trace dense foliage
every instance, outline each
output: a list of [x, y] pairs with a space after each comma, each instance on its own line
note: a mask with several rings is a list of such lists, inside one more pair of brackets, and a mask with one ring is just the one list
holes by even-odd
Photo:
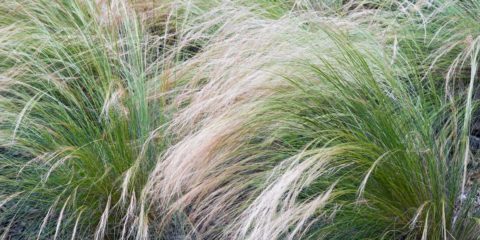
[[480, 159], [479, 65], [480, 61], [480, 0], [384, 1], [274, 0], [186, 0], [172, 1], [132, 0], [0, 0], [0, 235], [2, 239], [239, 239], [479, 239], [480, 233]]

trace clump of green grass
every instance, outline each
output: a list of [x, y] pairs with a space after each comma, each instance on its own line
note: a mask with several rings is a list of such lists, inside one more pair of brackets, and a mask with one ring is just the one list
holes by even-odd
[[170, 142], [164, 131], [170, 113], [166, 106], [171, 85], [162, 77], [161, 50], [157, 48], [160, 41], [157, 37], [148, 35], [139, 19], [126, 2], [118, 1], [99, 3], [92, 1], [3, 1], [0, 7], [1, 44], [0, 49], [0, 110], [2, 114], [0, 122], [1, 145], [0, 160], [0, 201], [5, 210], [0, 211], [1, 235], [32, 239], [75, 239], [80, 238], [97, 239], [146, 238], [150, 216], [143, 191], [149, 172]]

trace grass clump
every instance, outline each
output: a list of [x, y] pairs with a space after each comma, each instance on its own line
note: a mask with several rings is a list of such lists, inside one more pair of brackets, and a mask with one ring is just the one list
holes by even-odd
[[169, 140], [164, 131], [169, 114], [167, 107], [169, 84], [161, 75], [160, 50], [156, 49], [158, 38], [147, 34], [141, 23], [125, 1], [102, 5], [87, 1], [3, 1], [0, 8], [0, 22], [2, 31], [0, 57], [0, 71], [2, 75], [0, 105], [2, 114], [0, 128], [2, 137], [0, 192], [5, 209], [1, 212], [2, 235], [33, 239], [57, 239], [78, 238], [113, 239], [139, 237], [146, 233], [145, 225], [149, 218], [142, 192], [151, 168], [168, 144]]
[[[390, 42], [391, 36], [377, 35], [377, 31], [391, 34], [382, 21], [366, 23], [352, 14], [345, 16], [292, 15], [279, 20], [252, 20], [254, 16], [236, 19], [223, 26], [209, 43], [209, 47], [182, 66], [182, 71], [192, 61], [192, 80], [205, 79], [211, 81], [191, 94], [193, 101], [174, 122], [180, 122], [179, 132], [185, 134], [181, 141], [171, 148], [162, 164], [157, 167], [158, 177], [151, 180], [159, 183], [153, 194], [163, 201], [174, 199], [174, 206], [192, 218], [196, 236], [218, 239], [295, 239], [299, 238], [344, 239], [384, 238], [389, 239], [477, 239], [478, 229], [474, 187], [467, 190], [468, 166], [471, 157], [469, 127], [474, 106], [465, 96], [472, 88], [459, 89], [461, 95], [444, 90], [450, 86], [445, 74], [428, 72], [434, 53], [427, 48], [415, 53], [415, 47], [422, 47], [424, 43], [409, 36]], [[414, 22], [414, 16], [402, 14], [395, 24], [405, 24], [405, 17]], [[406, 32], [418, 34], [407, 25], [403, 25]], [[390, 16], [391, 8], [382, 9], [382, 14]]]

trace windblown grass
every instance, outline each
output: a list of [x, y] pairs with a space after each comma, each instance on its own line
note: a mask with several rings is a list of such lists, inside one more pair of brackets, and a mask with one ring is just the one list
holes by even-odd
[[472, 129], [477, 121], [478, 52], [477, 1], [297, 1], [244, 0], [240, 1], [71, 1], [1, 1], [0, 10], [0, 232], [5, 239], [365, 239], [477, 239], [480, 234], [477, 189], [478, 180], [476, 134]]
[[[353, 24], [359, 16], [353, 14], [342, 17], [327, 17], [312, 15], [292, 15], [279, 20], [254, 20], [250, 12], [231, 16], [229, 8], [223, 7], [211, 12], [225, 12], [225, 22], [204, 51], [182, 65], [181, 71], [194, 72], [193, 81], [207, 79], [208, 83], [192, 94], [190, 104], [174, 121], [180, 134], [186, 134], [179, 143], [170, 148], [165, 159], [157, 168], [153, 181], [159, 182], [153, 189], [160, 202], [174, 201], [178, 211], [184, 211], [193, 221], [195, 235], [201, 238], [276, 239], [304, 237], [334, 239], [394, 238], [405, 239], [438, 239], [443, 238], [476, 239], [478, 228], [472, 215], [475, 191], [466, 192], [466, 162], [472, 106], [463, 96], [446, 91], [449, 81], [439, 82], [440, 74], [429, 74], [428, 70], [435, 62], [427, 63], [438, 52], [415, 52], [412, 48], [421, 47], [424, 43], [412, 38], [419, 30], [406, 26], [402, 30], [412, 34], [397, 40], [396, 46], [384, 48], [381, 44], [389, 43], [391, 36], [362, 34], [355, 30], [372, 28], [392, 34], [380, 21], [372, 22], [359, 19], [359, 25]], [[396, 24], [403, 24], [405, 17], [414, 22], [414, 16], [400, 13]], [[187, 71], [191, 61], [194, 70]], [[328, 24], [340, 32], [329, 30]], [[390, 12], [379, 12], [390, 17]]]
[[18, 234], [29, 239], [124, 238], [137, 234], [139, 238], [147, 230], [141, 229], [148, 219], [144, 196], [142, 192], [150, 170], [169, 142], [164, 130], [169, 114], [166, 105], [170, 89], [168, 80], [162, 78], [161, 72], [162, 66], [157, 58], [160, 54], [158, 47], [159, 39], [148, 36], [134, 13], [124, 2], [117, 2], [110, 5], [99, 5], [86, 1], [66, 1], [62, 2], [38, 1], [2, 1], [0, 13], [0, 22], [2, 26], [1, 69], [2, 77], [0, 107], [2, 113], [1, 126], [2, 141], [1, 192], [6, 208], [1, 215], [3, 234]]

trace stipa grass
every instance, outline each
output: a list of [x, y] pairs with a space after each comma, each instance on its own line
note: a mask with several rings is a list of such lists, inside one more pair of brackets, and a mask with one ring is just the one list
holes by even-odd
[[[152, 190], [159, 201], [175, 201], [174, 208], [165, 212], [184, 211], [192, 220], [195, 237], [220, 239], [294, 239], [298, 238], [355, 239], [375, 238], [400, 239], [477, 239], [478, 233], [474, 206], [475, 190], [465, 191], [466, 164], [465, 157], [468, 136], [469, 112], [473, 109], [464, 96], [444, 91], [449, 81], [441, 81], [442, 74], [429, 74], [429, 59], [436, 53], [413, 52], [412, 48], [423, 45], [410, 39], [398, 39], [385, 47], [391, 36], [378, 35], [376, 31], [390, 33], [379, 21], [367, 24], [354, 13], [345, 17], [324, 17], [313, 14], [303, 18], [293, 14], [278, 20], [265, 20], [242, 8], [234, 15], [224, 6], [213, 11], [218, 17], [224, 10], [225, 22], [203, 51], [182, 65], [181, 71], [191, 72], [191, 82], [208, 79], [207, 85], [200, 85], [198, 92], [190, 92], [192, 101], [174, 121], [180, 134], [186, 134], [179, 143], [171, 147], [151, 180], [157, 183]], [[361, 29], [373, 29], [374, 34], [361, 34]], [[414, 16], [400, 14], [402, 18], [409, 18], [414, 23]], [[332, 32], [326, 25], [339, 30]]]
[[424, 1], [416, 3], [395, 1], [259, 1], [184, 1], [159, 3], [152, 1], [2, 1], [0, 8], [0, 197], [0, 234], [7, 239], [389, 239], [479, 239], [477, 189], [470, 182], [477, 156], [472, 146], [470, 125], [475, 122], [478, 49], [474, 11], [480, 5], [476, 2]]
[[149, 218], [142, 191], [150, 170], [169, 142], [164, 130], [169, 114], [165, 104], [168, 100], [169, 84], [161, 75], [160, 50], [156, 48], [160, 40], [147, 34], [133, 11], [128, 7], [126, 2], [114, 2], [106, 7], [87, 1], [27, 1], [3, 1], [0, 8], [0, 21], [2, 32], [0, 52], [2, 76], [0, 106], [2, 116], [0, 128], [2, 139], [0, 191], [5, 208], [1, 214], [2, 233], [5, 237], [36, 239], [59, 239], [76, 238], [113, 239], [140, 237], [146, 233], [145, 227]]

